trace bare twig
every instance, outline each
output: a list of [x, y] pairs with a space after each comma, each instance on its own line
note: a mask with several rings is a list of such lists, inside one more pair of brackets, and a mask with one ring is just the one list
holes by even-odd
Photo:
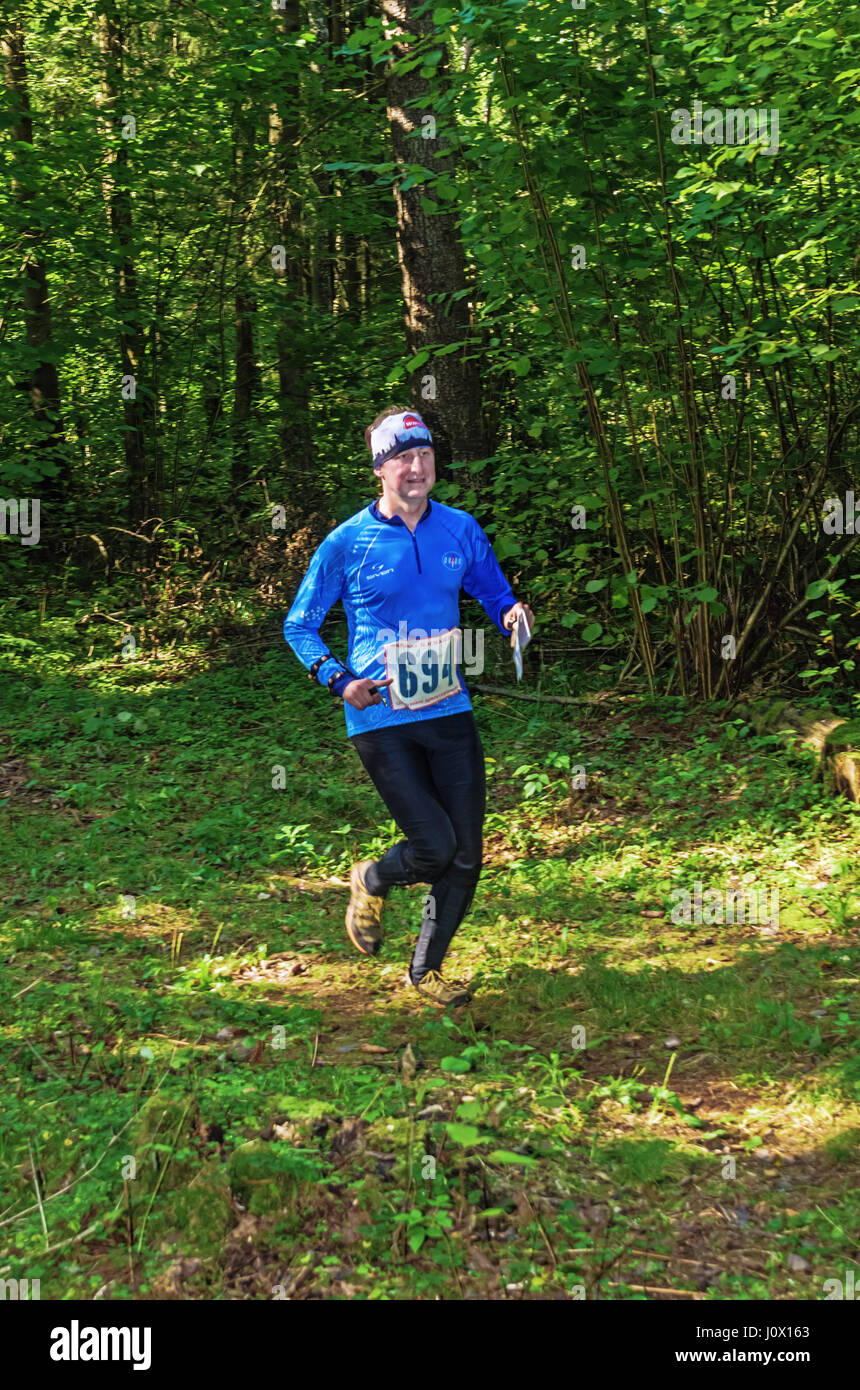
[[683, 1297], [701, 1300], [704, 1295], [700, 1292], [696, 1291], [632, 1284], [623, 1283], [612, 1281], [607, 1281], [608, 1287], [621, 1287], [628, 1288], [634, 1291]]
[[[570, 697], [528, 693], [518, 691], [513, 688], [493, 685], [476, 685], [471, 688], [483, 693], [494, 693], [525, 700], [569, 704], [582, 704], [589, 705], [603, 703], [598, 696]], [[614, 697], [621, 699], [625, 697]]]
[[14, 995], [12, 997], [13, 1001], [19, 998], [34, 987], [43, 982], [43, 979], [39, 979], [32, 982]]
[[174, 1152], [184, 1123], [194, 1101], [193, 1096], [189, 1101], [179, 1121], [168, 1156], [159, 1174], [158, 1180], [153, 1190], [144, 1218], [137, 1247], [138, 1255], [142, 1248], [146, 1225], [153, 1205], [160, 1189]]
[[[112, 1137], [101, 1155], [91, 1167], [56, 1192], [47, 1195], [44, 1199], [46, 1203], [63, 1195], [93, 1172], [100, 1165], [110, 1148], [132, 1122], [140, 1112], [138, 1110], [128, 1119]], [[0, 1228], [10, 1225], [39, 1208], [35, 1204], [0, 1222]], [[157, 1085], [152, 1094], [157, 1094], [159, 1088]]]
[[25, 1044], [45, 1067], [61, 1080], [65, 1080], [60, 1074], [38, 1051], [32, 1044], [25, 1040]]
[[33, 1153], [31, 1141], [28, 1136], [27, 1142], [34, 1188], [36, 1193], [37, 1203], [38, 1208], [45, 1238], [46, 1249], [48, 1244], [48, 1236], [47, 1227], [43, 1204], [39, 1186], [35, 1160]]

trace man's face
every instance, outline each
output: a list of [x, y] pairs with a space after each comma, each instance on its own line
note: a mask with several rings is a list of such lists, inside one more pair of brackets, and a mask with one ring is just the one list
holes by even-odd
[[405, 502], [416, 502], [426, 499], [435, 483], [435, 452], [431, 445], [418, 445], [410, 448], [386, 461], [377, 471], [387, 489]]

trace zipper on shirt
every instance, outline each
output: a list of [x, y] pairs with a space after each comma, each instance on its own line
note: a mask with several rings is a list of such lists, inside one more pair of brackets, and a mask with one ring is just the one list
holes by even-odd
[[415, 556], [417, 564], [418, 572], [422, 573], [420, 561], [420, 555], [416, 538], [414, 532], [410, 532], [413, 544]]

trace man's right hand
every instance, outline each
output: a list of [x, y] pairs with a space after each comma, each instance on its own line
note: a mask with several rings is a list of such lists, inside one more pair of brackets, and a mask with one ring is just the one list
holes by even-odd
[[351, 681], [343, 691], [343, 701], [358, 710], [362, 710], [370, 706], [382, 703], [380, 689], [393, 684], [393, 678], [386, 680], [375, 680], [368, 677]]

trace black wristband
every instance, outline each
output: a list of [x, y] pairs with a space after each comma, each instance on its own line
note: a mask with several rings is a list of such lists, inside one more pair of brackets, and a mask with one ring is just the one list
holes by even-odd
[[319, 669], [326, 661], [334, 659], [330, 653], [326, 653], [325, 655], [317, 659], [308, 670], [308, 675], [311, 680], [315, 680]]

